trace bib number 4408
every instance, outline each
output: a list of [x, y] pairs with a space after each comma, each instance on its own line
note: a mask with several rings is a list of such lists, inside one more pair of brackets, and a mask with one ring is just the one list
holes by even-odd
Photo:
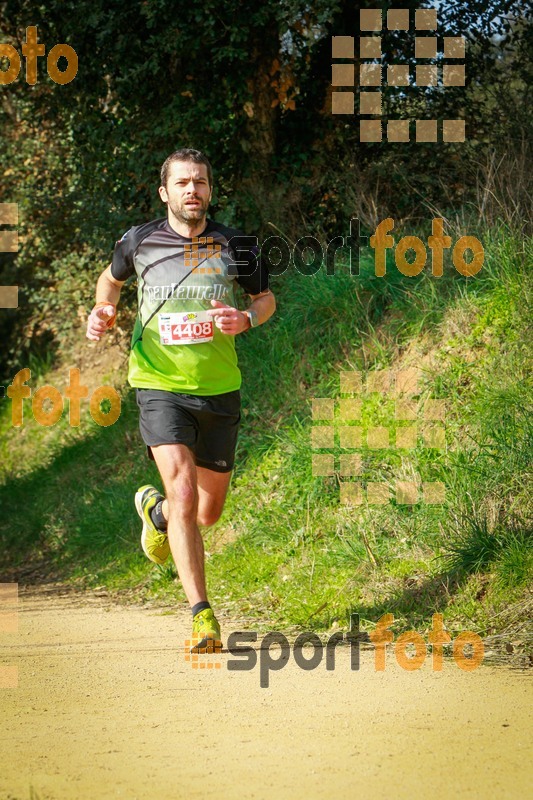
[[209, 336], [212, 331], [212, 323], [207, 322], [201, 323], [197, 322], [195, 323], [177, 324], [172, 327], [172, 336], [176, 338], [186, 337]]

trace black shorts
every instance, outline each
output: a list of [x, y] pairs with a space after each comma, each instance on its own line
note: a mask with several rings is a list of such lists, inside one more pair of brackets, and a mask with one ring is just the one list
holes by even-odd
[[240, 390], [213, 396], [200, 396], [178, 393], [162, 390], [136, 388], [136, 399], [140, 412], [140, 429], [141, 435], [148, 449], [148, 455], [153, 458], [150, 447], [163, 444], [183, 444], [189, 447], [195, 455], [197, 465], [218, 472], [228, 472], [233, 469], [235, 450], [240, 420]]

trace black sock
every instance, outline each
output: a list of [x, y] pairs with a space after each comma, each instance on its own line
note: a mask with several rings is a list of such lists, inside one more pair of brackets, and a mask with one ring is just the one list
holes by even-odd
[[163, 514], [162, 510], [163, 500], [160, 500], [154, 507], [151, 511], [150, 514], [152, 521], [157, 529], [162, 532], [167, 532], [167, 522]]
[[211, 608], [210, 603], [207, 601], [200, 601], [191, 607], [193, 617], [198, 613], [206, 609], [207, 609]]

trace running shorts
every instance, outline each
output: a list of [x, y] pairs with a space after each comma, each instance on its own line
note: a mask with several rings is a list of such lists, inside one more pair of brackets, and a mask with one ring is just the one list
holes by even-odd
[[140, 412], [140, 430], [142, 438], [148, 449], [148, 456], [153, 459], [151, 447], [163, 444], [184, 444], [192, 450], [197, 465], [218, 472], [228, 472], [233, 469], [235, 450], [240, 421], [240, 390], [212, 396], [202, 396], [185, 394], [162, 390], [136, 388], [136, 399]]

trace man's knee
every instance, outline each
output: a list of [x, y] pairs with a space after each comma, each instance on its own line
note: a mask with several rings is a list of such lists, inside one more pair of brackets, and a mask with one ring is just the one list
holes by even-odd
[[192, 480], [182, 477], [177, 477], [167, 489], [167, 499], [169, 506], [169, 514], [176, 514], [181, 517], [190, 518], [196, 515], [197, 504], [198, 498], [196, 485]]
[[214, 525], [218, 521], [220, 517], [222, 512], [222, 508], [219, 509], [214, 507], [209, 507], [211, 508], [199, 509], [197, 519], [199, 525], [208, 527]]

